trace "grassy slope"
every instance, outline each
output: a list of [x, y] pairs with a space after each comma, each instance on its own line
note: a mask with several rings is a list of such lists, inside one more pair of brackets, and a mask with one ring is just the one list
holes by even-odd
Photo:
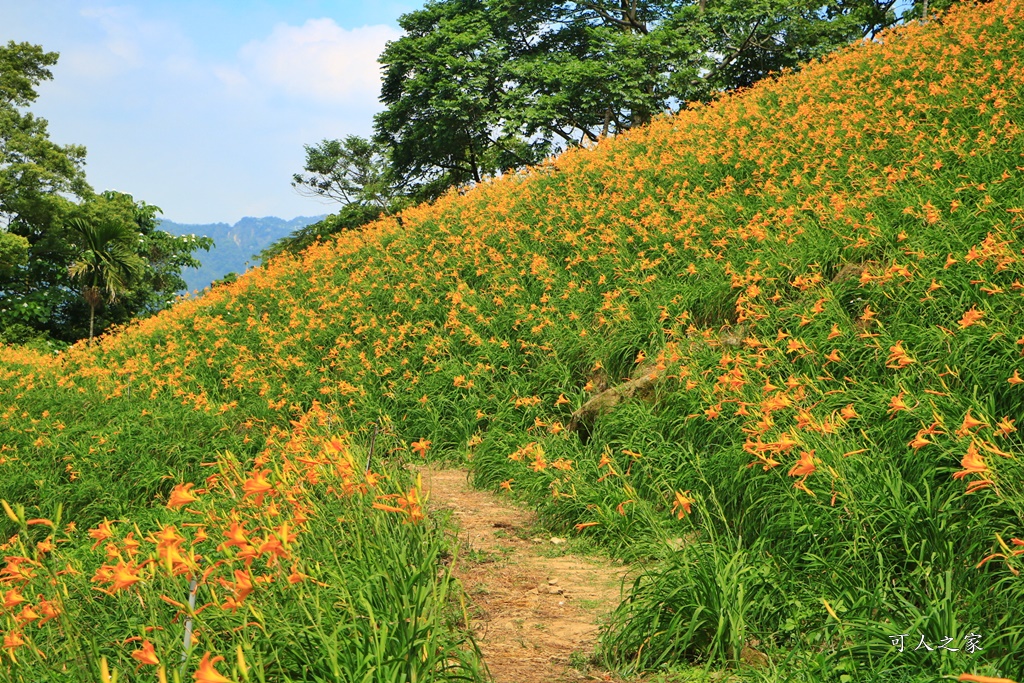
[[[658, 667], [691, 660], [720, 665], [768, 651], [775, 665], [819, 679], [871, 680], [972, 672], [1024, 677], [1021, 559], [999, 546], [1024, 535], [1019, 419], [1024, 388], [1010, 380], [1023, 365], [1021, 226], [1024, 202], [1020, 43], [1024, 4], [1004, 0], [910, 27], [749, 91], [561, 157], [551, 164], [406, 212], [402, 231], [387, 222], [253, 272], [239, 282], [52, 361], [0, 349], [5, 451], [0, 456], [0, 497], [53, 511], [58, 501], [83, 528], [105, 517], [160, 515], [143, 507], [165, 496], [176, 481], [200, 480], [199, 463], [226, 450], [250, 459], [316, 404], [353, 434], [384, 416], [413, 451], [470, 457], [479, 483], [531, 499], [555, 524], [574, 525], [620, 554], [654, 560], [607, 636], [604, 654], [620, 667]], [[616, 384], [638, 366], [658, 369], [654, 394], [598, 418], [585, 440], [565, 429], [571, 414], [603, 383]], [[922, 633], [933, 647], [948, 636], [959, 653], [912, 651]], [[962, 644], [969, 633], [981, 634], [984, 652], [967, 654]], [[903, 654], [888, 642], [897, 633], [910, 634]]]

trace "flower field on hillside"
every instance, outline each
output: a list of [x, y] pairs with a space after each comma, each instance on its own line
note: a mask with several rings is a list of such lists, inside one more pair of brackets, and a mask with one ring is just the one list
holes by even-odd
[[[1024, 62], [1024, 2], [1000, 0], [911, 25], [745, 91], [424, 206], [290, 257], [55, 358], [0, 346], [0, 496], [11, 508], [0, 520], [5, 559], [0, 566], [0, 680], [33, 681], [61, 673], [89, 682], [114, 669], [138, 681], [178, 675], [189, 614], [199, 646], [187, 648], [186, 680], [472, 680], [482, 675], [443, 562], [444, 537], [423, 514], [404, 461], [436, 458], [467, 459], [477, 483], [531, 502], [548, 521], [645, 567], [604, 634], [600, 657], [624, 673], [699, 665], [731, 669], [752, 680], [923, 681], [963, 674], [1024, 678], [1024, 451], [1020, 428], [1024, 403]], [[366, 471], [373, 424], [390, 425]], [[643, 390], [585, 410], [630, 382]]]

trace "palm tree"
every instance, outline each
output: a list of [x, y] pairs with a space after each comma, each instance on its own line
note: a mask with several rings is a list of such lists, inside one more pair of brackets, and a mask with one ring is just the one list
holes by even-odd
[[76, 217], [68, 221], [68, 226], [80, 235], [83, 241], [84, 250], [80, 256], [69, 268], [69, 275], [82, 283], [84, 297], [90, 308], [89, 345], [93, 341], [95, 310], [105, 301], [112, 303], [144, 273], [146, 262], [134, 251], [134, 242], [137, 236], [131, 226], [107, 220], [92, 224]]

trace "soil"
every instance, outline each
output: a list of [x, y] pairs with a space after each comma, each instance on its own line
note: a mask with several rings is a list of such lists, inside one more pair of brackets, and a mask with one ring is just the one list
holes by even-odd
[[453, 570], [473, 604], [467, 607], [475, 637], [495, 683], [551, 683], [586, 680], [613, 680], [611, 676], [592, 663], [601, 621], [621, 601], [623, 580], [629, 568], [605, 558], [564, 554], [564, 539], [537, 534], [535, 515], [492, 493], [470, 488], [466, 469], [422, 469], [423, 484], [431, 510], [451, 510], [459, 529], [461, 548]]

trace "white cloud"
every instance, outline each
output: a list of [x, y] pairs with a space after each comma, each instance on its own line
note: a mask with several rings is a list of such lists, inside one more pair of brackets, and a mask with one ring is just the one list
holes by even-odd
[[379, 111], [380, 70], [376, 60], [388, 40], [399, 39], [401, 30], [381, 25], [344, 29], [332, 20], [299, 18], [275, 26], [258, 17], [232, 17], [219, 9], [201, 17], [164, 9], [177, 6], [176, 1], [144, 3], [133, 0], [55, 0], [18, 11], [19, 25], [0, 10], [12, 33], [61, 53], [54, 80], [43, 84], [33, 111], [49, 120], [52, 140], [86, 145], [88, 151], [87, 177], [97, 190], [115, 187], [164, 209], [168, 218], [186, 222], [236, 221], [243, 215], [313, 215], [333, 209], [298, 195], [290, 185], [291, 174], [303, 168], [303, 145], [350, 134], [371, 135], [373, 114]]
[[139, 66], [142, 62], [141, 52], [139, 41], [142, 26], [134, 12], [126, 8], [112, 7], [94, 7], [81, 10], [81, 15], [96, 22], [106, 34], [104, 42], [104, 46], [110, 54], [132, 66]]
[[354, 99], [375, 100], [379, 93], [381, 72], [376, 60], [388, 41], [397, 39], [402, 34], [396, 29], [383, 25], [346, 29], [327, 18], [307, 20], [302, 26], [278, 24], [267, 39], [251, 41], [240, 50], [239, 57], [244, 70], [250, 74], [251, 79], [280, 90], [292, 96], [333, 103], [349, 103]]
[[170, 60], [172, 65], [178, 68], [189, 59], [190, 44], [175, 25], [143, 18], [135, 8], [120, 6], [91, 6], [80, 9], [79, 14], [85, 21], [81, 24], [95, 34], [95, 39], [79, 40], [69, 46], [62, 60], [77, 76], [96, 81], [122, 76], [126, 71], [146, 68], [153, 59]]
[[213, 71], [216, 78], [225, 86], [228, 91], [236, 91], [247, 84], [248, 80], [242, 72], [237, 67], [231, 66], [214, 66]]

